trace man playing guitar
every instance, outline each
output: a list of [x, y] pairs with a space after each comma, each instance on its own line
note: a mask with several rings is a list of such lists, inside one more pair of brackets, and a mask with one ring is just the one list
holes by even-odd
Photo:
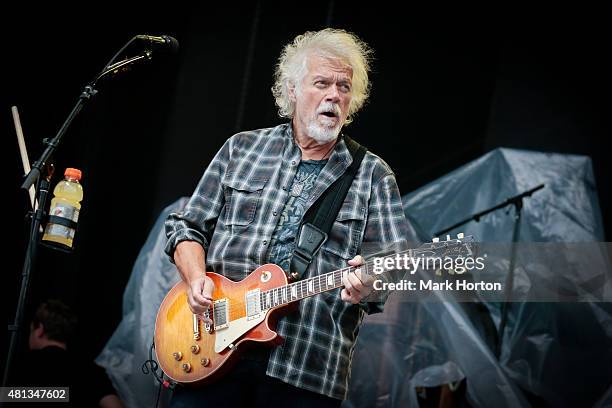
[[[187, 206], [181, 213], [171, 214], [166, 223], [168, 242], [166, 251], [174, 261], [187, 288], [189, 309], [210, 324], [210, 316], [204, 313], [212, 306], [214, 283], [204, 272], [211, 270], [234, 281], [241, 281], [260, 265], [273, 262], [289, 273], [296, 238], [303, 216], [327, 188], [346, 171], [353, 159], [341, 130], [364, 105], [370, 90], [368, 75], [371, 49], [354, 35], [341, 30], [327, 29], [298, 36], [284, 48], [277, 66], [273, 91], [280, 116], [289, 118], [290, 122], [271, 128], [239, 133], [228, 139], [207, 168]], [[297, 406], [339, 407], [347, 392], [353, 351], [360, 324], [366, 313], [380, 312], [385, 304], [365, 300], [372, 290], [371, 280], [357, 272], [346, 274], [342, 280], [343, 288], [306, 298], [297, 303], [297, 309], [279, 320], [277, 330], [284, 340], [280, 346], [247, 352], [228, 374], [216, 382], [197, 388], [180, 388], [175, 391], [171, 406], [268, 406], [275, 402]], [[360, 249], [367, 243], [385, 244], [404, 240], [408, 230], [395, 177], [389, 166], [375, 154], [367, 151], [325, 242], [301, 277], [308, 278], [330, 270], [363, 264]]]

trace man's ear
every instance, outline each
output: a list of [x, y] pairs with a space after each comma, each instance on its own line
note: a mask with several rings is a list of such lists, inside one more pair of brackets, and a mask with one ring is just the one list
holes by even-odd
[[44, 336], [45, 335], [45, 331], [44, 327], [42, 323], [39, 323], [33, 330], [34, 335], [38, 338], [40, 338]]
[[290, 82], [288, 85], [288, 95], [291, 102], [296, 102], [296, 94], [295, 83]]

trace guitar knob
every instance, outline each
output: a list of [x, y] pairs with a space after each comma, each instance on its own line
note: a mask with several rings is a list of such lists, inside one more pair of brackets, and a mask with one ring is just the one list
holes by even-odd
[[182, 358], [182, 353], [180, 352], [175, 352], [174, 351], [173, 356], [176, 361], [180, 361]]
[[202, 366], [206, 367], [210, 365], [210, 359], [208, 358], [201, 358], [200, 361]]
[[191, 365], [189, 363], [186, 363], [182, 364], [182, 367], [183, 371], [187, 373], [191, 371]]
[[191, 348], [192, 353], [195, 354], [199, 353], [200, 349], [200, 346], [198, 345], [192, 345]]

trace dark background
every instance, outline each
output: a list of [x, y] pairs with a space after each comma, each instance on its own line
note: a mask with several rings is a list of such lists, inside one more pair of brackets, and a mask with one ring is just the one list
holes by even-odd
[[[2, 34], [4, 47], [0, 115], [3, 149], [12, 177], [6, 181], [9, 225], [4, 242], [6, 265], [2, 280], [3, 326], [13, 320], [27, 236], [28, 196], [19, 190], [23, 174], [9, 107], [18, 106], [32, 162], [42, 153], [42, 138], [53, 136], [72, 108], [82, 88], [130, 37], [137, 34], [170, 34], [180, 41], [180, 54], [173, 56], [155, 55], [153, 61], [111, 81], [100, 84], [99, 92], [71, 127], [55, 157], [54, 186], [67, 166], [83, 170], [84, 197], [75, 252], [70, 255], [42, 248], [32, 279], [31, 303], [47, 297], [61, 297], [78, 311], [81, 324], [77, 344], [84, 358], [95, 358], [120, 320], [122, 294], [135, 258], [160, 210], [181, 196], [190, 195], [204, 169], [223, 141], [238, 130], [273, 126], [280, 123], [270, 90], [274, 65], [283, 45], [299, 33], [331, 26], [353, 31], [374, 48], [376, 58], [372, 72], [373, 91], [369, 102], [346, 132], [384, 158], [396, 172], [402, 195], [499, 146], [584, 155], [592, 157], [608, 241], [612, 232], [610, 162], [607, 140], [610, 134], [609, 115], [611, 83], [610, 30], [598, 12], [534, 13], [530, 9], [515, 17], [503, 12], [452, 14], [442, 19], [440, 11], [425, 13], [379, 2], [367, 5], [338, 1], [291, 7], [277, 1], [248, 5], [164, 6], [137, 9], [73, 10], [21, 8], [5, 13]], [[8, 335], [1, 334], [0, 361], [5, 359]], [[137, 45], [126, 52], [130, 56], [141, 50]]]

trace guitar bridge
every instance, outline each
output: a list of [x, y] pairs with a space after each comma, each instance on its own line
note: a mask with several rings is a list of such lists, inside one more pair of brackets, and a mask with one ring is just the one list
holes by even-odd
[[[209, 323], [205, 323], [204, 326], [204, 328], [208, 334], [212, 333], [213, 329], [211, 324]], [[209, 319], [211, 318], [210, 315], [210, 309], [208, 309], [204, 312], [204, 316]]]

